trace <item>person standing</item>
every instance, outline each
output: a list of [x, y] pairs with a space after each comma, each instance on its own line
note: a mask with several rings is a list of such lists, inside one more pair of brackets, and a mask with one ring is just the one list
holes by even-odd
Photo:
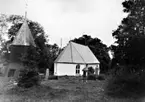
[[88, 64], [86, 64], [85, 68], [81, 71], [83, 71], [83, 82], [87, 82], [88, 69]]
[[95, 70], [96, 76], [99, 76], [100, 72], [100, 69], [98, 65], [97, 64]]

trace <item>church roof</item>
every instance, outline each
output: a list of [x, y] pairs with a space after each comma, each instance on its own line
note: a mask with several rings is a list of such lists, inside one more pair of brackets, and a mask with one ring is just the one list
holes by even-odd
[[89, 48], [90, 47], [86, 46], [72, 42], [70, 42], [60, 54], [55, 61], [55, 63], [76, 63], [80, 64], [78, 63], [85, 64], [93, 64], [100, 63], [93, 53]]
[[31, 46], [36, 46], [34, 40], [33, 36], [32, 35], [28, 25], [27, 20], [25, 20], [17, 34], [12, 43], [12, 45], [21, 45], [28, 46], [33, 45]]

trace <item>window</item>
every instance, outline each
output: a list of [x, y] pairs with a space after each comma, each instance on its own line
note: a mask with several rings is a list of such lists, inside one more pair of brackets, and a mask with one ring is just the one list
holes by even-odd
[[78, 63], [76, 66], [76, 74], [80, 74], [80, 65]]
[[8, 73], [8, 77], [13, 77], [16, 70], [17, 69], [10, 69]]

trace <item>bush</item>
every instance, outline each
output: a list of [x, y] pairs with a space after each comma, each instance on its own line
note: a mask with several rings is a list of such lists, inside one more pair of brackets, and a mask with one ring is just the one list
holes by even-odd
[[88, 75], [93, 74], [94, 74], [95, 71], [94, 71], [93, 67], [89, 67], [88, 70]]
[[[108, 81], [105, 91], [107, 95], [115, 97], [126, 97], [124, 98], [129, 97], [135, 98], [139, 97], [144, 96], [145, 92], [145, 72], [142, 71], [140, 72], [131, 73], [127, 72], [126, 71], [122, 69], [123, 70], [121, 70], [115, 75], [110, 76], [110, 79], [109, 77]], [[124, 68], [127, 67], [126, 65]]]
[[105, 76], [104, 75], [100, 75], [96, 77], [98, 78], [96, 79], [101, 80], [105, 80]]
[[24, 67], [25, 68], [21, 71], [20, 76], [18, 80], [18, 86], [21, 87], [27, 88], [31, 87], [35, 85], [38, 85], [40, 81], [38, 72], [38, 68], [39, 64], [38, 66], [39, 63], [38, 63], [40, 60], [40, 54], [34, 46], [29, 46], [27, 50], [21, 55], [20, 59]]
[[92, 74], [93, 75], [88, 75], [87, 80], [96, 80], [96, 75]]
[[39, 85], [40, 81], [39, 78], [40, 80], [39, 75], [38, 73], [34, 71], [26, 72], [23, 71], [23, 73], [22, 71], [18, 80], [18, 85], [19, 87], [28, 88], [32, 87], [36, 85]]

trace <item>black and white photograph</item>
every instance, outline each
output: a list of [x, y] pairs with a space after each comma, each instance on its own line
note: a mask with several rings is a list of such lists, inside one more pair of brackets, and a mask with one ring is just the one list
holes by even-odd
[[145, 0], [0, 0], [0, 102], [145, 102]]

